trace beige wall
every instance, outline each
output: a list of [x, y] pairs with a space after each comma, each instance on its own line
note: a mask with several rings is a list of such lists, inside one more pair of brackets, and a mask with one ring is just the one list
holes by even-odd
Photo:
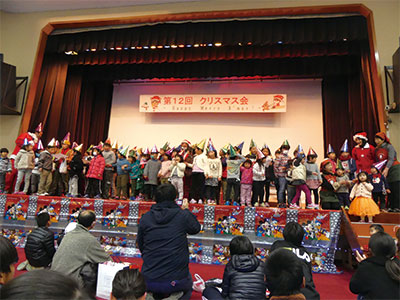
[[[352, 1], [333, 1], [329, 0], [319, 1], [308, 0], [294, 1], [263, 1], [249, 0], [245, 1], [237, 0], [209, 0], [185, 3], [176, 3], [157, 5], [126, 7], [122, 8], [81, 10], [46, 12], [40, 13], [16, 14], [0, 12], [0, 52], [4, 53], [6, 62], [17, 66], [17, 76], [31, 76], [40, 30], [49, 22], [53, 21], [87, 19], [134, 16], [185, 12], [236, 9], [248, 9], [323, 5], [348, 4]], [[355, 3], [363, 3], [374, 12], [377, 41], [377, 48], [380, 60], [380, 69], [383, 70], [383, 65], [391, 65], [392, 55], [399, 45], [400, 25], [400, 5], [398, 0], [367, 0], [363, 1], [355, 1]], [[14, 139], [18, 132], [21, 118], [17, 116], [0, 116], [0, 144], [12, 149]], [[396, 147], [400, 151], [399, 126], [400, 117], [397, 115], [393, 117], [394, 121], [390, 127], [391, 135]]]

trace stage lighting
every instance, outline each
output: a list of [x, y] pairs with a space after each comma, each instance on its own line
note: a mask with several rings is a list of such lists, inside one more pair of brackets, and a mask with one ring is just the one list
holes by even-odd
[[156, 47], [159, 49], [162, 49], [163, 47], [164, 46], [160, 45]]
[[122, 47], [117, 47], [114, 49], [118, 50], [122, 50]]
[[149, 47], [147, 46], [143, 46], [143, 49], [149, 49]]
[[124, 50], [128, 50], [129, 48], [128, 47], [124, 47]]
[[87, 51], [87, 52], [91, 50], [89, 49], [84, 50]]
[[77, 55], [79, 54], [75, 51], [65, 51], [65, 54], [68, 55]]
[[186, 45], [181, 44], [177, 47], [182, 48], [186, 47], [184, 46]]
[[281, 41], [276, 42], [279, 44], [280, 44], [284, 43]]
[[241, 46], [242, 46], [242, 43], [239, 42], [238, 45]]
[[96, 48], [92, 48], [92, 49], [89, 50], [93, 52], [97, 50]]
[[343, 38], [343, 41], [347, 41], [347, 38]]
[[156, 46], [153, 45], [149, 48], [153, 49], [156, 49]]
[[104, 51], [108, 50], [106, 49], [108, 48], [103, 48]]
[[208, 44], [209, 48], [210, 47], [214, 45], [211, 43]]
[[190, 44], [186, 45], [186, 47], [192, 47], [192, 45], [188, 45]]
[[169, 45], [165, 45], [164, 48], [170, 48], [170, 46]]
[[195, 44], [192, 46], [196, 47], [199, 47], [199, 44]]
[[111, 47], [110, 50], [115, 50], [114, 47]]
[[133, 45], [131, 48], [132, 50], [136, 48], [134, 47]]
[[175, 45], [171, 45], [171, 48], [177, 48], [179, 46]]
[[216, 47], [222, 46], [222, 43], [218, 42], [214, 44]]

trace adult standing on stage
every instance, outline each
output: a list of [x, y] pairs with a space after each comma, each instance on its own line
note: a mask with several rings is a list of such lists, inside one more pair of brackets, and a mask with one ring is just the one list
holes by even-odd
[[357, 170], [356, 172], [364, 171], [370, 174], [370, 170], [372, 165], [375, 161], [375, 147], [369, 144], [366, 132], [359, 132], [354, 135], [353, 138], [357, 145], [353, 148], [352, 152], [352, 156], [356, 163]]
[[375, 136], [375, 141], [376, 145], [375, 154], [376, 161], [379, 162], [387, 161], [382, 173], [386, 178], [391, 192], [388, 196], [390, 209], [397, 212], [400, 212], [400, 163], [397, 159], [397, 154], [394, 148], [389, 139], [384, 132], [378, 132]]
[[43, 133], [42, 130], [42, 123], [40, 123], [36, 128], [34, 133], [29, 132], [23, 133], [16, 138], [15, 143], [16, 145], [10, 157], [12, 166], [12, 172], [7, 174], [6, 176], [5, 189], [6, 192], [11, 193], [16, 181], [17, 174], [17, 170], [14, 166], [15, 159], [23, 144], [25, 139], [29, 140], [28, 141], [28, 142], [33, 141], [34, 145], [32, 150], [36, 152], [38, 143]]

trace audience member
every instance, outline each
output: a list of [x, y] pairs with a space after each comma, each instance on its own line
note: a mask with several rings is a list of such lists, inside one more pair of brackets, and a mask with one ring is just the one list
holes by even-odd
[[293, 252], [301, 260], [303, 268], [303, 273], [305, 280], [305, 286], [301, 289], [301, 293], [308, 299], [320, 299], [320, 296], [315, 287], [312, 274], [311, 258], [305, 247], [302, 246], [302, 243], [305, 232], [302, 226], [296, 222], [290, 222], [286, 224], [283, 232], [284, 240], [279, 240], [273, 243], [270, 252], [272, 252], [277, 249], [282, 248], [287, 249]]
[[[15, 273], [15, 265], [18, 261], [18, 256], [17, 251], [15, 247], [10, 240], [0, 235], [0, 291], [3, 285], [5, 284], [13, 278]], [[4, 299], [1, 296], [0, 299]]]
[[117, 272], [113, 280], [112, 285], [111, 300], [144, 300], [146, 297], [146, 284], [144, 278], [138, 269], [125, 268]]
[[197, 234], [200, 230], [200, 224], [197, 219], [189, 210], [180, 208], [175, 202], [177, 192], [174, 186], [170, 184], [165, 184], [158, 187], [155, 192], [155, 198], [156, 204], [152, 206], [150, 211], [143, 215], [140, 220], [137, 237], [137, 244], [141, 252], [143, 260], [142, 273], [145, 279], [147, 286], [147, 291], [152, 293], [155, 298], [165, 298], [172, 294], [184, 294], [179, 299], [190, 299], [192, 288], [192, 278], [188, 268], [189, 260], [189, 256], [187, 234]]

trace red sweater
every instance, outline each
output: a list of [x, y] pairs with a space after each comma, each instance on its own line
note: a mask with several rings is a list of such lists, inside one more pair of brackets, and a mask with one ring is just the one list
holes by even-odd
[[105, 160], [103, 156], [102, 155], [98, 155], [94, 157], [93, 157], [91, 161], [90, 162], [89, 168], [86, 175], [87, 178], [93, 178], [101, 180], [103, 179], [103, 174], [105, 166]]

